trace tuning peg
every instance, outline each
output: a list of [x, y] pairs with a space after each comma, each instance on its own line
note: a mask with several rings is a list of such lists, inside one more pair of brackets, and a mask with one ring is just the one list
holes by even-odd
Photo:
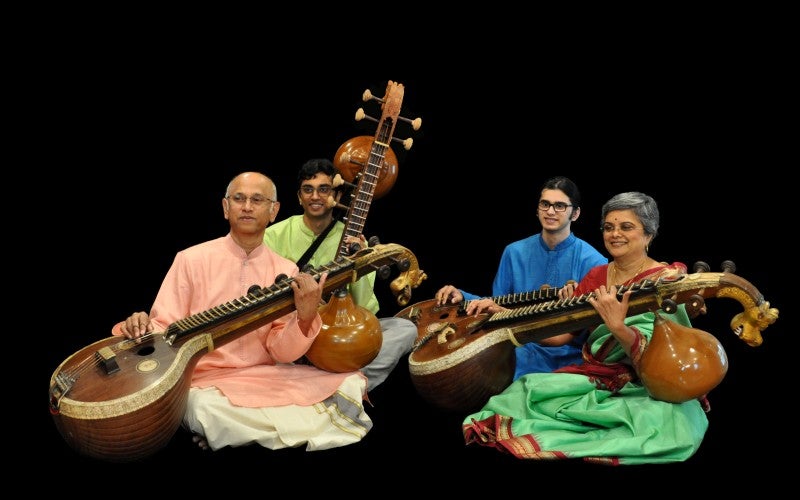
[[398, 115], [398, 119], [410, 124], [415, 131], [419, 129], [421, 127], [422, 119], [418, 117], [412, 120]]
[[408, 138], [404, 140], [398, 139], [400, 138], [393, 137], [392, 140], [403, 144], [404, 149], [408, 150], [412, 147], [413, 143], [413, 139], [412, 138]]
[[685, 305], [685, 309], [690, 318], [695, 318], [701, 314], [706, 314], [705, 299], [701, 296], [703, 295], [695, 294], [690, 297], [690, 298]]
[[371, 265], [375, 271], [377, 276], [381, 279], [387, 279], [391, 274], [391, 270], [390, 266], [384, 264], [379, 266], [377, 265]]
[[[412, 128], [416, 131], [421, 127], [422, 119], [418, 117], [412, 120], [402, 116], [397, 116], [398, 120], [411, 124]], [[380, 120], [368, 115], [364, 112], [363, 108], [358, 108], [356, 112], [355, 119], [356, 121], [360, 121], [365, 118], [376, 123]]]
[[[351, 188], [356, 188], [356, 185], [348, 182], [343, 179], [341, 175], [337, 173], [334, 177], [332, 183], [333, 187], [336, 188], [340, 187], [341, 185], [345, 185]], [[355, 160], [352, 160], [349, 153], [344, 153], [342, 156], [342, 161], [349, 162], [351, 161], [358, 164]]]
[[721, 263], [721, 265], [723, 272], [730, 273], [735, 273], [736, 269], [736, 267], [733, 261], [729, 260], [726, 260]]
[[384, 102], [382, 101], [384, 100], [374, 96], [369, 89], [366, 89], [362, 95], [362, 99], [365, 103], [366, 102], [372, 99], [379, 100], [377, 101]]
[[661, 309], [666, 313], [671, 314], [677, 312], [678, 305], [676, 301], [670, 298], [667, 298], [662, 301], [661, 305]]
[[405, 258], [393, 258], [395, 257], [391, 258], [391, 260], [396, 263], [395, 264], [400, 271], [404, 272], [410, 269], [411, 263], [409, 259]]
[[333, 197], [329, 197], [327, 202], [326, 203], [327, 207], [330, 208], [338, 208], [347, 211], [348, 207], [347, 206], [340, 203]]

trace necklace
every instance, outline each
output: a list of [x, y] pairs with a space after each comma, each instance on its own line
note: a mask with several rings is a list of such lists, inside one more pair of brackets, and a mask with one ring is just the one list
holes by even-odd
[[[622, 285], [626, 283], [642, 272], [643, 269], [647, 261], [647, 256], [642, 261], [642, 262], [638, 269], [633, 273], [629, 279], [624, 280], [620, 283], [617, 282], [617, 275], [616, 271], [618, 266], [616, 262], [612, 262], [610, 275], [611, 275], [610, 281], [612, 285]], [[625, 272], [624, 268], [622, 272]]]

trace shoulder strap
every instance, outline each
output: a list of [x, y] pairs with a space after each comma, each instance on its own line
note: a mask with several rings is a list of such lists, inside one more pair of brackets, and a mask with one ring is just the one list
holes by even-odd
[[301, 270], [304, 268], [317, 249], [335, 224], [337, 219], [332, 219], [328, 226], [318, 236], [312, 243], [306, 251], [300, 258], [297, 262], [297, 267]]

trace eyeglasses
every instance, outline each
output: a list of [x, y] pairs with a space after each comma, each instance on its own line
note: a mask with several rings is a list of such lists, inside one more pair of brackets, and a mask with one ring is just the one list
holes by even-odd
[[265, 205], [268, 201], [273, 203], [276, 201], [261, 195], [254, 195], [249, 197], [242, 193], [235, 193], [235, 194], [226, 196], [227, 199], [239, 205], [245, 205], [249, 199], [253, 206], [259, 207]]
[[315, 187], [311, 185], [301, 185], [300, 190], [305, 196], [311, 196], [315, 191], [321, 195], [325, 195], [326, 196], [330, 194], [332, 190], [332, 186], [326, 184]]
[[543, 211], [548, 211], [551, 207], [557, 212], [565, 212], [568, 207], [572, 207], [573, 205], [562, 202], [556, 202], [552, 203], [546, 200], [540, 200], [538, 206], [539, 209]]
[[606, 233], [611, 233], [618, 229], [621, 232], [626, 232], [624, 233], [630, 232], [638, 228], [634, 223], [622, 223], [619, 227], [609, 223], [601, 225], [601, 230]]

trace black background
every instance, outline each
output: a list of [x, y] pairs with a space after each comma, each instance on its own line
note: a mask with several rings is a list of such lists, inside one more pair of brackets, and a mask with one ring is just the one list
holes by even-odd
[[[754, 475], [775, 482], [774, 454], [787, 444], [784, 403], [793, 346], [790, 304], [779, 281], [787, 274], [790, 226], [786, 221], [788, 144], [786, 76], [782, 65], [746, 45], [721, 49], [714, 43], [677, 52], [667, 43], [655, 50], [593, 51], [590, 46], [555, 62], [532, 55], [514, 64], [469, 52], [427, 53], [427, 64], [344, 56], [329, 68], [302, 58], [289, 67], [277, 56], [247, 61], [216, 56], [216, 66], [182, 54], [131, 64], [131, 58], [64, 62], [58, 85], [43, 83], [40, 131], [48, 136], [47, 149], [59, 158], [49, 179], [60, 194], [50, 238], [58, 245], [45, 260], [56, 260], [37, 292], [58, 295], [57, 305], [47, 308], [37, 380], [37, 442], [64, 474], [89, 470], [105, 476], [130, 467], [153, 475], [180, 465], [230, 475], [255, 471], [300, 470], [371, 477], [386, 469], [387, 480], [425, 478], [464, 484], [572, 473], [621, 478], [646, 473], [654, 477], [707, 477], [710, 467], [729, 469], [728, 484], [746, 484]], [[572, 229], [605, 254], [599, 229], [600, 205], [618, 191], [639, 190], [654, 196], [661, 208], [661, 229], [649, 252], [657, 260], [709, 263], [714, 271], [727, 258], [782, 314], [764, 333], [764, 345], [752, 349], [734, 337], [727, 324], [741, 308], [735, 299], [711, 299], [708, 313], [694, 324], [718, 336], [730, 358], [729, 374], [711, 394], [710, 427], [699, 453], [683, 464], [608, 469], [575, 462], [541, 463], [517, 460], [483, 447], [464, 447], [460, 429], [461, 415], [443, 415], [416, 396], [404, 360], [387, 382], [371, 394], [374, 428], [360, 444], [312, 454], [301, 449], [272, 451], [256, 447], [201, 453], [181, 430], [166, 450], [137, 464], [109, 464], [76, 455], [61, 438], [47, 413], [45, 387], [56, 366], [79, 348], [108, 335], [112, 325], [135, 311], [148, 309], [177, 250], [227, 233], [220, 202], [228, 180], [243, 170], [260, 170], [275, 179], [282, 204], [279, 219], [301, 212], [294, 193], [296, 169], [310, 157], [332, 157], [341, 144], [355, 136], [374, 135], [374, 123], [353, 120], [357, 107], [379, 117], [379, 105], [360, 101], [365, 88], [382, 97], [389, 79], [405, 85], [402, 116], [423, 119], [419, 132], [400, 122], [394, 137], [415, 139], [409, 152], [394, 144], [400, 170], [390, 193], [372, 203], [365, 234], [410, 248], [429, 277], [413, 294], [412, 303], [430, 298], [441, 285], [452, 284], [487, 295], [504, 245], [540, 230], [534, 209], [542, 182], [553, 175], [567, 175], [577, 182], [584, 196], [583, 213]], [[385, 280], [376, 283], [384, 317], [398, 312]], [[39, 312], [26, 316], [29, 323], [41, 321]]]

